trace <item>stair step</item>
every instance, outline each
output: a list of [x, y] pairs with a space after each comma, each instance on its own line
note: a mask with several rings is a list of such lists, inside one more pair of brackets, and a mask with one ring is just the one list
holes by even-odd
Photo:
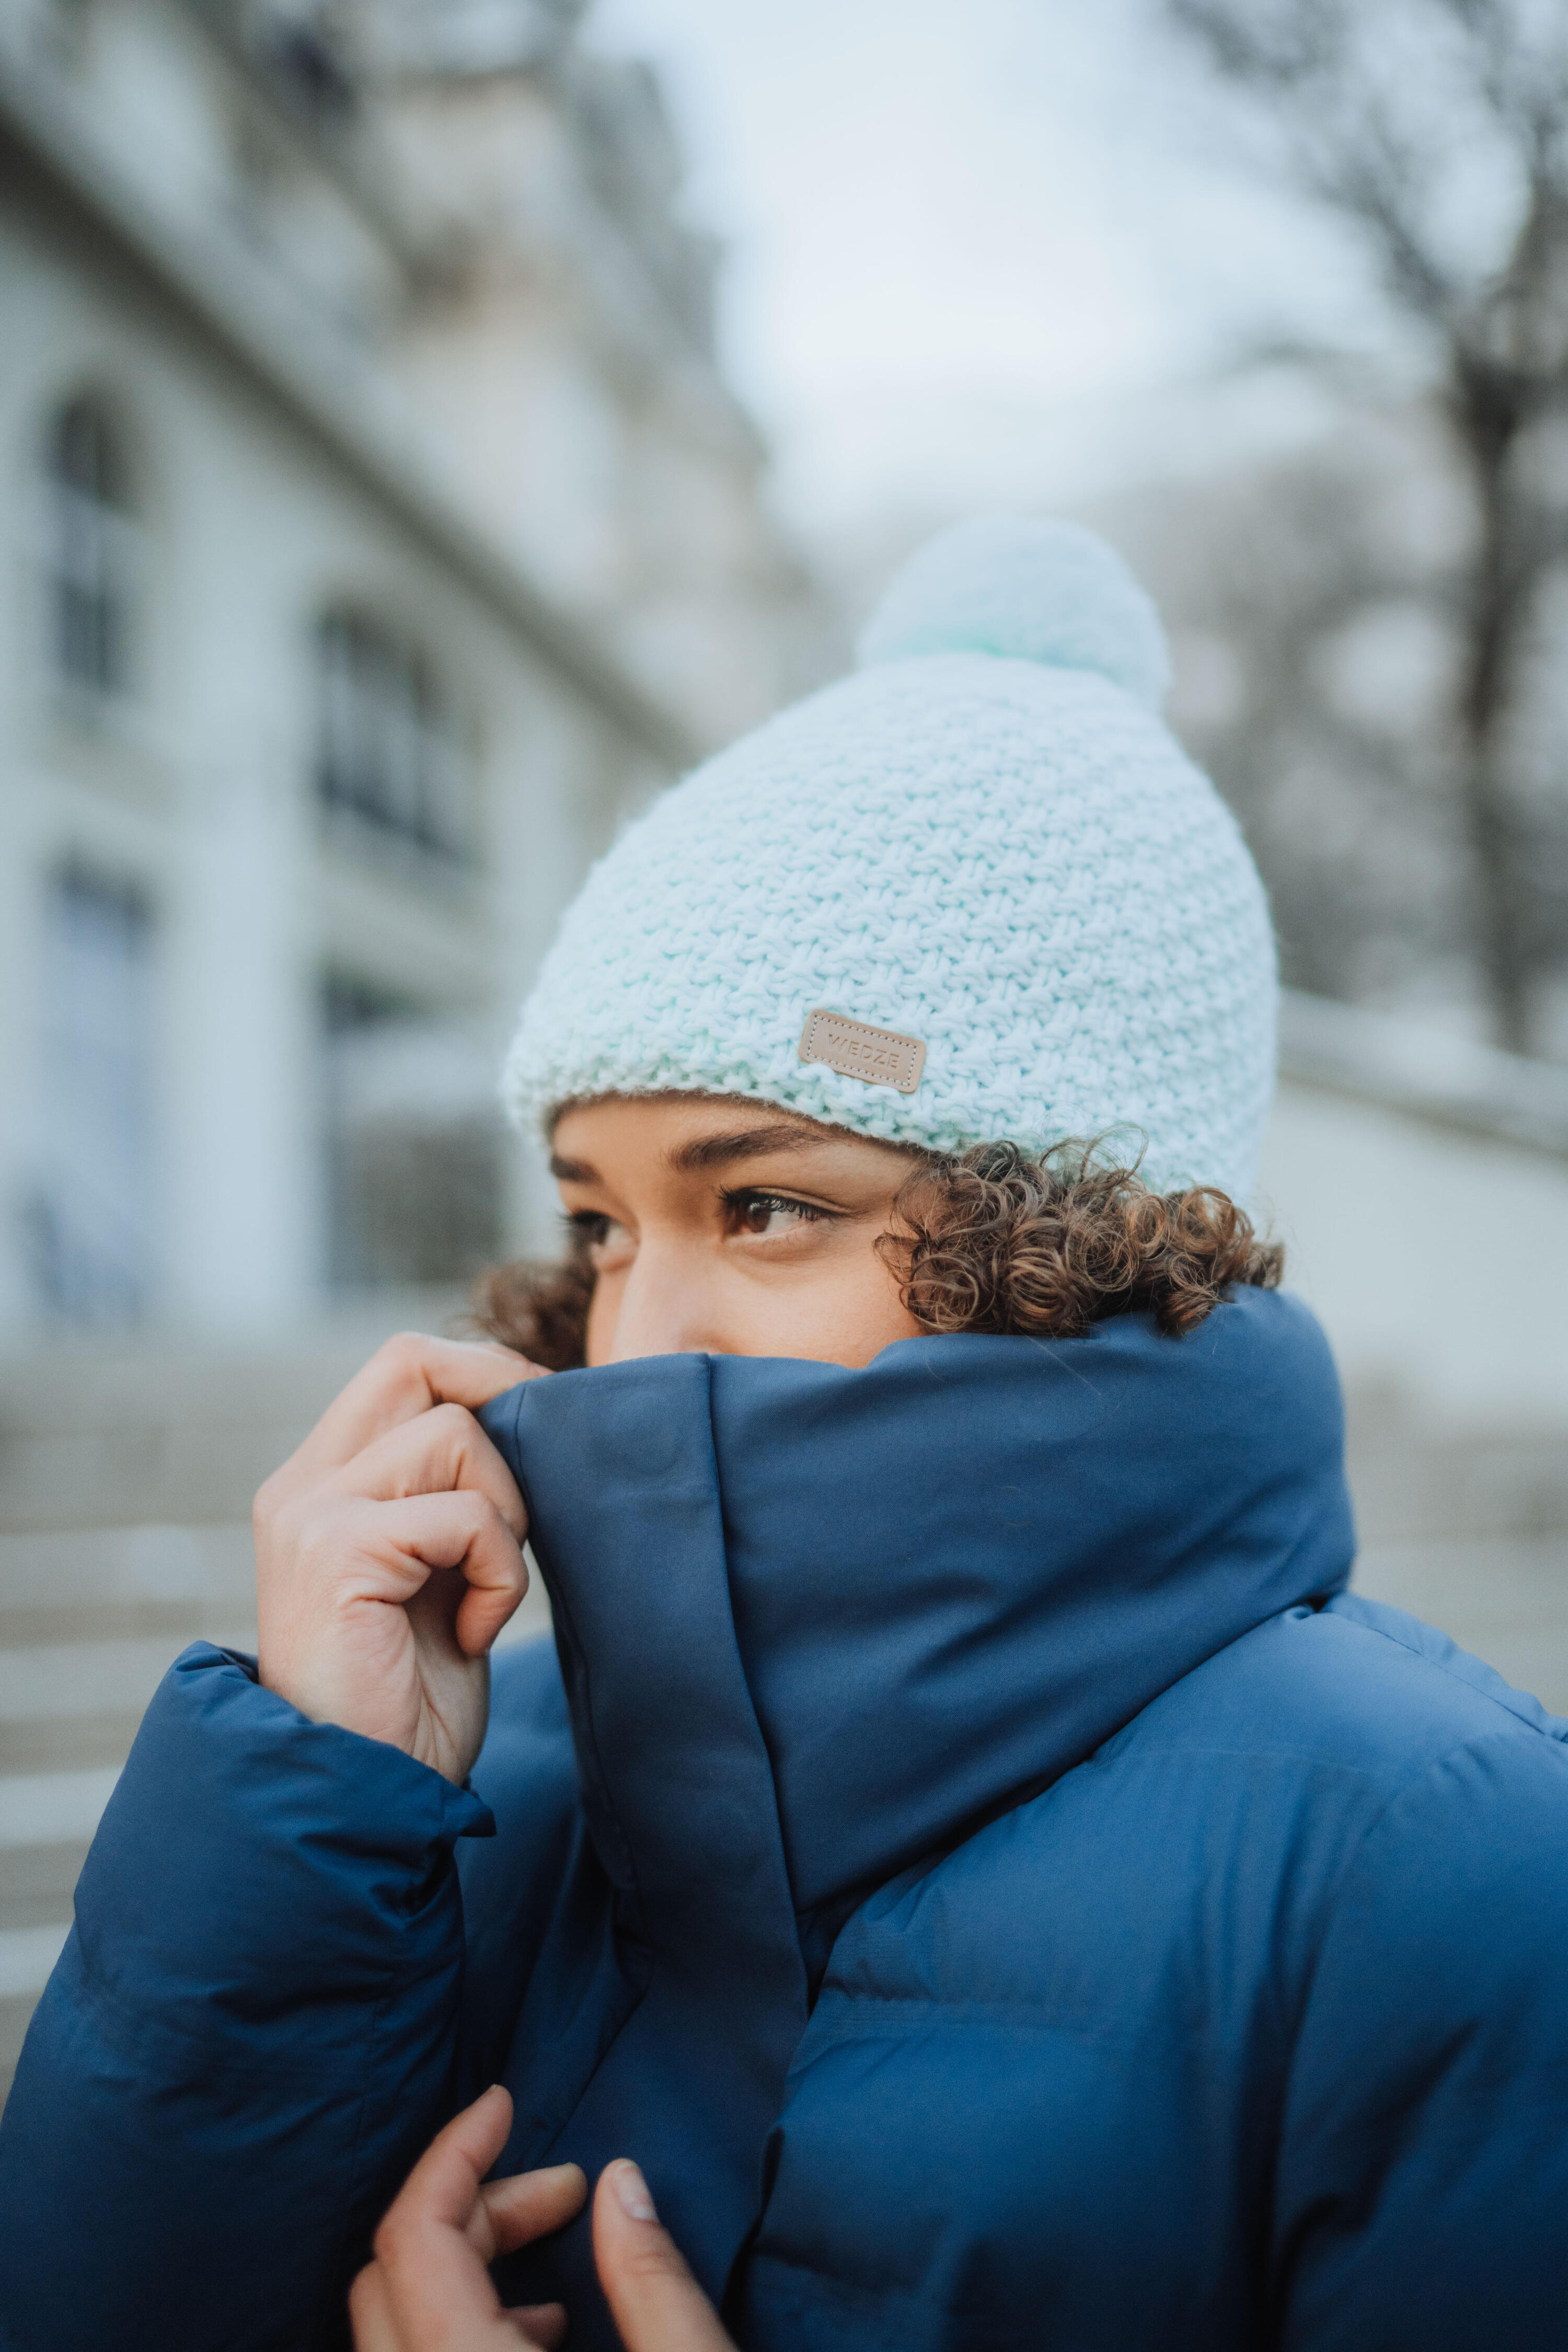
[[68, 1934], [70, 1923], [68, 1916], [45, 1924], [0, 1928], [0, 2103], [8, 2093], [27, 2026], [39, 1996]]
[[27, 2026], [37, 2003], [37, 1992], [30, 1992], [16, 1998], [0, 2000], [0, 2105], [8, 2093]]
[[383, 1332], [367, 1328], [294, 1355], [233, 1356], [132, 1348], [120, 1351], [62, 1347], [0, 1361], [0, 1524], [16, 1530], [159, 1521], [246, 1520], [257, 1486], [292, 1452], [331, 1400], [368, 1357]]
[[63, 1643], [0, 1648], [0, 1725], [37, 1724], [106, 1713], [130, 1713], [137, 1721], [174, 1655], [166, 1635], [135, 1639], [84, 1640]]
[[35, 1927], [0, 1929], [0, 2001], [30, 1996], [35, 2000], [42, 1990], [69, 1932], [69, 1920]]
[[44, 1773], [0, 1776], [0, 1875], [8, 1864], [12, 1849], [89, 1842], [121, 1773], [118, 1765]]
[[109, 1768], [118, 1770], [126, 1759], [139, 1727], [142, 1709], [16, 1722], [0, 1721], [0, 1776], [47, 1775], [68, 1770]]
[[254, 1622], [254, 1554], [248, 1520], [211, 1524], [138, 1524], [0, 1534], [0, 1645], [184, 1633], [189, 1640], [219, 1622]]
[[89, 1850], [89, 1839], [84, 1836], [55, 1842], [7, 1848], [0, 1859], [0, 1930], [44, 1926], [72, 1916], [74, 1890]]
[[248, 1527], [184, 1528], [164, 1526], [0, 1535], [0, 1772], [14, 1775], [119, 1766], [128, 1753], [142, 1712], [168, 1664], [195, 1639], [255, 1650], [252, 1549]]

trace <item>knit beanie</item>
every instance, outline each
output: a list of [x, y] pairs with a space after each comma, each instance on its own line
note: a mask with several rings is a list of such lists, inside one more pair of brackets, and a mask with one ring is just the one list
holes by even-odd
[[1036, 1149], [1118, 1129], [1116, 1158], [1143, 1150], [1143, 1177], [1158, 1190], [1210, 1182], [1246, 1201], [1273, 1087], [1277, 984], [1271, 927], [1262, 887], [1234, 818], [1159, 718], [1168, 664], [1158, 614], [1120, 558], [1092, 532], [1058, 521], [1001, 516], [960, 523], [920, 550], [893, 580], [864, 634], [857, 673], [773, 718], [667, 791], [591, 872], [543, 963], [506, 1064], [502, 1095], [520, 1125], [585, 1098], [670, 1090], [745, 1097], [883, 1140], [948, 1151], [1005, 1139]]

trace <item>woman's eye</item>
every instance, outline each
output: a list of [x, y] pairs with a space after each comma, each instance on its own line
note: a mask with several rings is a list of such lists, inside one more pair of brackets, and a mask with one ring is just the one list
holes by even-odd
[[589, 1260], [595, 1271], [603, 1271], [618, 1263], [632, 1248], [631, 1237], [624, 1226], [603, 1213], [581, 1212], [573, 1214], [569, 1221], [574, 1231], [586, 1244]]
[[756, 1236], [775, 1236], [805, 1223], [818, 1221], [827, 1213], [789, 1196], [752, 1191], [746, 1191], [727, 1195], [731, 1214], [739, 1230]]

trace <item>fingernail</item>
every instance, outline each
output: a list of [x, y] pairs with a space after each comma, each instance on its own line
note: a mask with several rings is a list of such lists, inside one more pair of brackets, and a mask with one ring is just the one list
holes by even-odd
[[628, 2216], [637, 2221], [655, 2221], [658, 2218], [645, 2179], [637, 2166], [628, 2159], [622, 2159], [616, 2165], [614, 2184], [616, 2194]]

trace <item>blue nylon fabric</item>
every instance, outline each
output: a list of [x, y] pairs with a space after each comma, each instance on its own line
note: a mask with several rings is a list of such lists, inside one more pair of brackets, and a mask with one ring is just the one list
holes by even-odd
[[[764, 1382], [743, 1359], [713, 1361], [712, 1408], [737, 1637], [775, 1775], [794, 1899], [804, 1911], [926, 1854], [986, 1811], [1082, 1759], [1169, 1683], [1278, 1609], [1342, 1587], [1353, 1556], [1338, 1383], [1319, 1327], [1294, 1299], [1248, 1292], [1182, 1341], [1159, 1338], [1142, 1318], [1103, 1321], [1079, 1341], [1048, 1344], [990, 1338], [905, 1340], [882, 1353], [874, 1378], [811, 1363], [773, 1365]], [[520, 1431], [567, 1404], [523, 1391]], [[809, 1478], [813, 1507], [803, 1516], [795, 1496]], [[552, 1441], [523, 1446], [523, 1470]]]
[[323, 2287], [333, 2305], [385, 2203], [385, 2180], [410, 2164], [446, 2105], [463, 1969], [461, 1904], [448, 1856], [455, 1838], [491, 1829], [485, 1805], [392, 1748], [306, 1719], [253, 1680], [247, 1664], [200, 1643], [179, 1660], [153, 1698], [86, 1862], [76, 1895], [76, 1926], [34, 2016], [0, 2129], [0, 2336], [7, 2347], [296, 2346], [315, 2341]]
[[[36, 2018], [0, 2135], [0, 2338], [9, 2347], [295, 2347], [342, 2341], [342, 2294], [378, 2211], [434, 2127], [487, 2079], [508, 2081], [518, 2114], [503, 2165], [631, 2153], [748, 2352], [981, 2352], [1039, 2342], [1118, 2352], [1457, 2352], [1555, 2340], [1568, 2183], [1568, 1728], [1415, 1622], [1342, 1591], [1352, 1549], [1333, 1369], [1311, 1318], [1286, 1298], [1244, 1293], [1181, 1343], [1131, 1318], [1062, 1344], [973, 1339], [900, 1343], [866, 1370], [681, 1357], [528, 1383], [483, 1415], [526, 1489], [558, 1635], [497, 1662], [490, 1731], [468, 1794], [378, 1744], [302, 1720], [230, 1656], [198, 1645], [160, 1689], [83, 1876], [77, 1929]], [[612, 2344], [579, 2225], [501, 2267], [508, 2300], [565, 2293], [575, 2347]]]

